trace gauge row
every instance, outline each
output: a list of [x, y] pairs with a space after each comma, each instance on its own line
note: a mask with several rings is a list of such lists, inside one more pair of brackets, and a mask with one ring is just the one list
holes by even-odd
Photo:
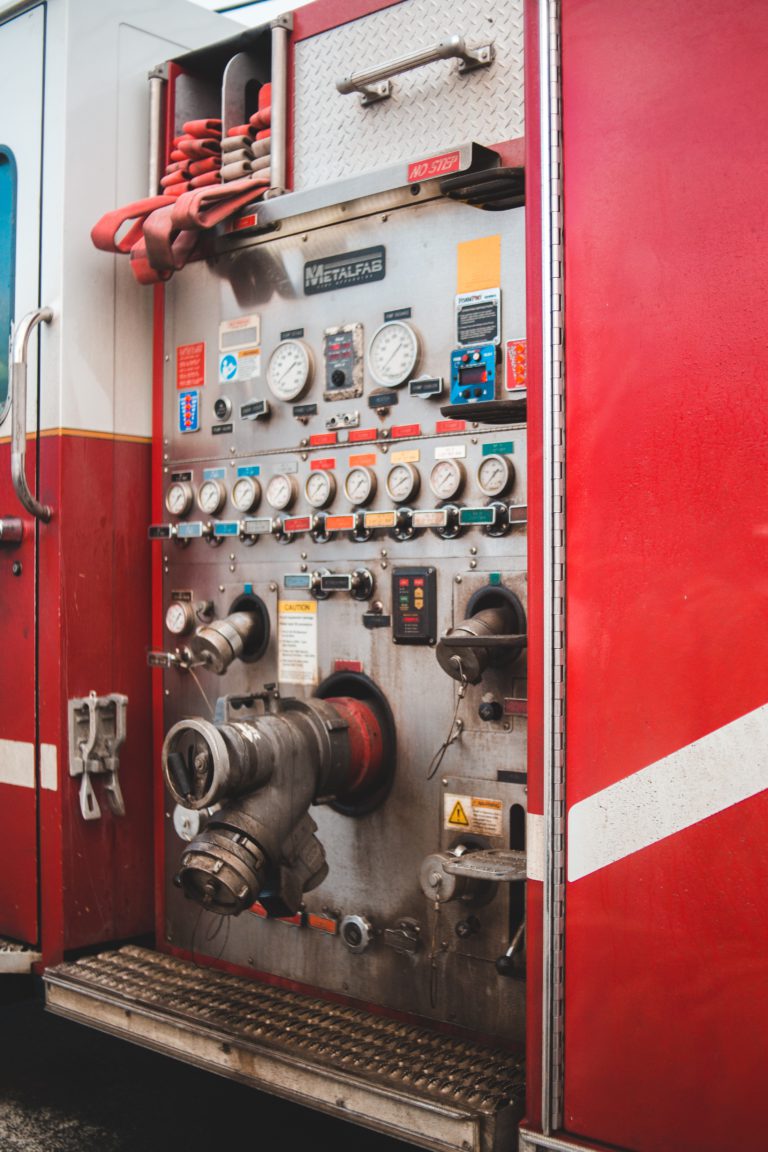
[[[375, 331], [369, 343], [367, 362], [370, 375], [377, 384], [386, 387], [399, 387], [412, 378], [417, 368], [421, 353], [420, 340], [414, 328], [403, 321], [393, 320], [384, 323]], [[266, 373], [267, 385], [274, 396], [281, 401], [291, 402], [300, 398], [312, 382], [315, 369], [314, 356], [311, 348], [303, 339], [289, 338], [280, 342], [270, 355]], [[327, 372], [331, 388], [348, 384], [346, 368], [354, 344], [362, 350], [362, 325], [353, 325], [343, 329], [331, 329], [326, 332], [325, 355]]]
[[[207, 478], [194, 491], [189, 481], [174, 481], [167, 490], [165, 501], [167, 510], [174, 516], [184, 516], [191, 510], [195, 499], [200, 510], [209, 515], [216, 515], [226, 503], [228, 494], [226, 484], [220, 479]], [[514, 465], [506, 456], [492, 454], [484, 457], [477, 468], [477, 483], [483, 494], [493, 497], [504, 495], [512, 487], [515, 477]], [[429, 476], [429, 487], [436, 498], [443, 500], [456, 499], [466, 484], [466, 468], [460, 460], [445, 459], [435, 462]], [[401, 504], [411, 501], [418, 495], [421, 485], [421, 476], [414, 464], [399, 461], [390, 468], [385, 481], [386, 492], [394, 503]], [[349, 502], [356, 506], [364, 506], [372, 501], [377, 492], [377, 475], [372, 468], [360, 465], [350, 469], [343, 480], [343, 492]], [[337, 482], [333, 471], [318, 469], [310, 472], [304, 484], [304, 497], [312, 507], [320, 509], [328, 507], [336, 496]], [[276, 511], [283, 511], [295, 504], [299, 491], [299, 480], [294, 474], [279, 472], [269, 478], [264, 493], [267, 503]], [[259, 505], [262, 495], [261, 484], [255, 476], [245, 475], [234, 480], [230, 495], [233, 507], [243, 513], [251, 512]]]

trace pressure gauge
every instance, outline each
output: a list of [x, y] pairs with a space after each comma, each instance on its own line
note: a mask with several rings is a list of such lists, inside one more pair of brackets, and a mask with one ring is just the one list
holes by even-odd
[[310, 473], [305, 484], [305, 495], [308, 502], [315, 508], [325, 508], [330, 504], [336, 494], [336, 481], [332, 472], [324, 470], [315, 470]]
[[192, 506], [193, 496], [193, 491], [191, 485], [186, 482], [174, 482], [169, 487], [166, 493], [165, 500], [165, 504], [169, 513], [176, 516], [182, 516], [186, 514]]
[[251, 476], [241, 476], [235, 482], [231, 491], [231, 499], [234, 506], [240, 512], [247, 513], [253, 510], [259, 502], [261, 495], [261, 488], [258, 480]]
[[514, 466], [505, 456], [493, 454], [484, 457], [478, 468], [477, 477], [479, 487], [487, 496], [498, 496], [504, 494], [512, 485], [515, 475]]
[[352, 504], [359, 505], [367, 504], [374, 497], [376, 490], [376, 476], [370, 468], [363, 466], [359, 466], [350, 470], [344, 481], [344, 490], [348, 499]]
[[437, 462], [432, 469], [430, 476], [430, 488], [436, 497], [443, 500], [449, 500], [455, 498], [461, 490], [465, 481], [465, 469], [459, 461], [452, 459], [445, 459]]
[[226, 488], [220, 480], [209, 479], [202, 482], [197, 491], [197, 502], [200, 509], [208, 515], [214, 515], [220, 510], [226, 499]]
[[398, 463], [391, 468], [387, 476], [386, 485], [387, 492], [393, 501], [397, 503], [403, 503], [417, 496], [420, 485], [420, 476], [415, 467], [409, 463]]
[[294, 339], [287, 339], [278, 344], [270, 357], [267, 369], [267, 385], [277, 399], [285, 401], [293, 401], [303, 393], [310, 382], [313, 370], [313, 360], [310, 348], [302, 341]]
[[283, 473], [277, 473], [270, 479], [266, 489], [266, 498], [269, 504], [276, 510], [283, 510], [288, 508], [295, 500], [297, 493], [297, 483], [294, 476]]
[[368, 365], [370, 373], [377, 384], [390, 387], [399, 387], [411, 378], [415, 371], [419, 357], [419, 342], [417, 334], [411, 326], [401, 321], [390, 321], [380, 326], [373, 334], [368, 348]]
[[165, 617], [165, 626], [172, 635], [179, 636], [184, 634], [190, 630], [194, 623], [194, 611], [191, 604], [179, 601], [174, 601], [168, 607]]

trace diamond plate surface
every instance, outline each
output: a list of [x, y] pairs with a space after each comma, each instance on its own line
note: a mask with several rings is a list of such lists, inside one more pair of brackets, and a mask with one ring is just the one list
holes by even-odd
[[[389, 165], [432, 155], [469, 140], [490, 144], [523, 136], [523, 0], [510, 0], [489, 10], [487, 5], [474, 0], [446, 4], [443, 0], [405, 0], [401, 3], [298, 43], [295, 50], [295, 115], [294, 188], [298, 191]], [[363, 108], [358, 94], [340, 95], [335, 88], [336, 80], [441, 41], [452, 35], [462, 35], [469, 47], [493, 41], [495, 58], [491, 66], [460, 76], [456, 60], [442, 60], [393, 77], [391, 98]]]

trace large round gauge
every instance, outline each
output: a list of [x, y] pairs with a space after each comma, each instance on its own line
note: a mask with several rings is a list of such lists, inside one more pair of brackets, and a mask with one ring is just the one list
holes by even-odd
[[332, 472], [324, 470], [315, 470], [310, 473], [305, 484], [305, 495], [308, 502], [315, 508], [326, 508], [334, 498], [336, 490], [336, 481]]
[[289, 508], [296, 498], [297, 492], [297, 483], [294, 476], [283, 473], [277, 473], [270, 479], [266, 489], [266, 499], [273, 508], [279, 511]]
[[344, 490], [348, 499], [352, 504], [359, 505], [367, 504], [374, 497], [376, 490], [376, 476], [370, 468], [363, 466], [356, 466], [349, 471], [344, 482]]
[[267, 369], [267, 383], [270, 390], [277, 399], [285, 401], [292, 401], [300, 397], [310, 382], [313, 371], [313, 360], [310, 348], [302, 341], [295, 339], [286, 339], [276, 346], [270, 357]]
[[220, 510], [226, 499], [226, 488], [220, 480], [209, 479], [202, 482], [197, 491], [197, 502], [200, 509], [208, 515], [214, 515]]
[[417, 334], [411, 326], [401, 321], [389, 321], [380, 326], [373, 334], [368, 348], [368, 365], [371, 376], [381, 386], [396, 387], [401, 386], [413, 376], [419, 359], [419, 343]]
[[165, 504], [169, 513], [176, 516], [182, 516], [186, 514], [192, 506], [193, 496], [193, 491], [191, 485], [186, 482], [173, 482], [169, 487], [165, 496]]
[[455, 498], [461, 490], [465, 481], [465, 470], [463, 465], [455, 459], [444, 459], [437, 462], [432, 469], [429, 482], [432, 492], [438, 499], [447, 500]]
[[418, 493], [420, 485], [419, 473], [412, 464], [402, 462], [394, 465], [389, 471], [386, 482], [386, 488], [389, 495], [395, 503], [403, 503], [415, 497]]
[[511, 486], [515, 478], [514, 466], [506, 457], [495, 454], [484, 457], [478, 468], [477, 474], [478, 484], [483, 493], [489, 496], [498, 496], [504, 494]]
[[241, 476], [235, 482], [231, 491], [231, 499], [234, 506], [240, 512], [247, 513], [253, 510], [259, 502], [261, 495], [261, 490], [259, 482], [254, 476]]
[[168, 607], [165, 617], [165, 624], [168, 631], [172, 634], [178, 636], [182, 635], [190, 630], [194, 622], [194, 611], [190, 603], [179, 601], [174, 601]]

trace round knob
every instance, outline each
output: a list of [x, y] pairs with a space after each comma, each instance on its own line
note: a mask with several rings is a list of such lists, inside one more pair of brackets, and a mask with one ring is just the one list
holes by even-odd
[[505, 977], [512, 977], [516, 975], [514, 962], [513, 958], [507, 955], [501, 955], [495, 962], [495, 967], [498, 974]]
[[498, 721], [503, 714], [503, 709], [501, 705], [498, 701], [492, 699], [488, 700], [484, 699], [479, 705], [478, 712], [480, 719], [484, 721]]

